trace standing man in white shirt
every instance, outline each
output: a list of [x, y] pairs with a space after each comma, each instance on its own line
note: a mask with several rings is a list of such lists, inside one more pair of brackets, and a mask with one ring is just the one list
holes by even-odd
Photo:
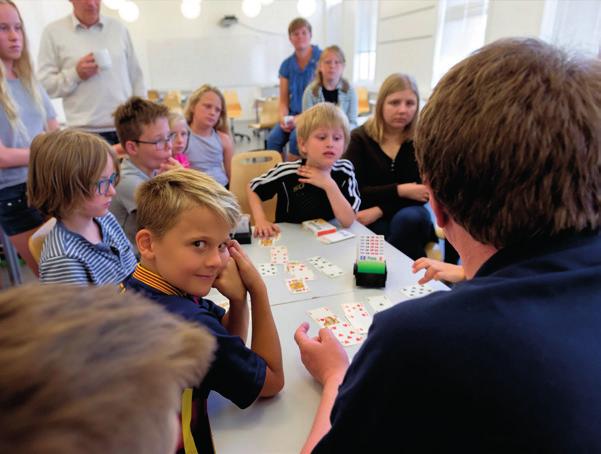
[[133, 95], [145, 97], [146, 93], [141, 68], [135, 55], [131, 39], [127, 30], [119, 21], [100, 15], [100, 0], [70, 0], [73, 6], [73, 13], [48, 25], [42, 35], [38, 62], [39, 70], [38, 77], [50, 96], [62, 98], [68, 126], [99, 134], [112, 144], [118, 143], [113, 121], [112, 114], [116, 107]]

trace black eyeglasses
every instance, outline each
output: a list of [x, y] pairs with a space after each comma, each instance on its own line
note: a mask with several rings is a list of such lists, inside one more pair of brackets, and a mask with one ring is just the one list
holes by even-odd
[[106, 196], [108, 193], [112, 184], [113, 188], [118, 177], [118, 173], [114, 172], [107, 178], [102, 178], [97, 181], [96, 186], [96, 190], [98, 195]]
[[158, 141], [151, 141], [133, 140], [133, 142], [138, 143], [154, 145], [157, 150], [164, 150], [167, 146], [168, 144], [172, 145], [176, 133], [170, 133], [167, 137], [167, 138], [156, 140]]

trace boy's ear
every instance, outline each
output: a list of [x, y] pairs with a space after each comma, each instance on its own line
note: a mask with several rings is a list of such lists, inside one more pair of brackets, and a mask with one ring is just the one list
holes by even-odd
[[430, 187], [426, 185], [428, 189], [429, 195], [429, 202], [436, 219], [436, 222], [439, 227], [443, 228], [447, 225], [449, 221], [449, 217], [444, 208], [438, 201], [434, 196]]
[[125, 150], [124, 150], [127, 154], [136, 156], [137, 154], [137, 146], [135, 142], [131, 141], [126, 141], [125, 144]]
[[305, 142], [301, 138], [297, 136], [297, 144], [300, 152], [305, 153]]
[[149, 260], [153, 261], [155, 257], [154, 246], [154, 242], [152, 233], [147, 229], [140, 229], [137, 233], [135, 238], [137, 247], [140, 254], [141, 259]]

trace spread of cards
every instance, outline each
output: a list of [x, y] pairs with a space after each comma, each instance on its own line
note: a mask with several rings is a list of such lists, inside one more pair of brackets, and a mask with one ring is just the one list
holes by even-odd
[[[389, 297], [383, 294], [368, 297], [365, 302], [351, 302], [340, 305], [340, 314], [336, 314], [329, 307], [321, 307], [307, 311], [318, 326], [330, 329], [344, 347], [363, 343], [374, 316], [367, 311], [368, 306], [373, 314], [384, 310], [403, 300], [421, 297], [431, 293], [434, 289], [426, 285], [415, 284], [401, 288], [398, 297]], [[279, 233], [275, 237], [259, 238], [259, 245], [269, 251], [269, 262], [257, 264], [258, 272], [265, 278], [275, 277], [283, 280], [289, 292], [293, 294], [309, 293], [311, 282], [318, 278], [320, 274], [332, 279], [342, 276], [346, 273], [342, 268], [321, 256], [307, 257], [303, 261], [290, 258], [287, 246], [280, 243], [281, 237]], [[354, 233], [344, 230], [338, 230], [332, 225], [321, 219], [303, 222], [303, 228], [309, 231], [322, 243], [329, 244], [354, 237]], [[365, 260], [375, 258], [384, 262], [384, 237], [375, 236], [359, 237], [359, 258]]]

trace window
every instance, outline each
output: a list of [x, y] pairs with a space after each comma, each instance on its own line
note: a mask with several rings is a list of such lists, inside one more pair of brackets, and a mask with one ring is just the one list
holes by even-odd
[[437, 33], [433, 70], [432, 87], [434, 87], [441, 77], [455, 64], [483, 45], [485, 37], [488, 4], [488, 0], [441, 0], [439, 4], [439, 23]]
[[372, 82], [375, 78], [376, 48], [377, 31], [378, 9], [378, 1], [360, 1], [356, 3], [356, 42], [355, 46], [356, 52], [354, 56], [353, 78], [354, 82], [367, 83]]

